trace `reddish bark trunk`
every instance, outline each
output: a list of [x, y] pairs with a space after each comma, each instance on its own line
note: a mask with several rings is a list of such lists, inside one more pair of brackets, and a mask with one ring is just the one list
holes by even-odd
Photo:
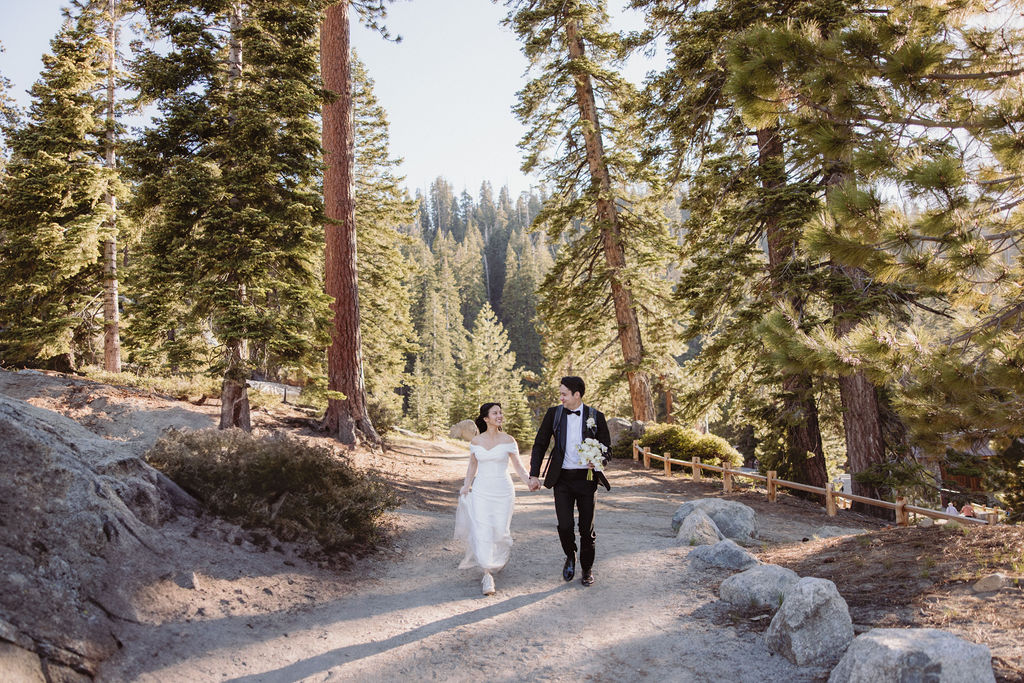
[[[839, 378], [840, 395], [843, 408], [843, 418], [847, 455], [851, 472], [854, 476], [852, 483], [853, 494], [880, 499], [882, 493], [873, 486], [856, 481], [855, 475], [866, 470], [873, 464], [883, 462], [885, 457], [885, 442], [883, 437], [880, 405], [876, 390], [863, 371]], [[847, 303], [841, 296], [834, 304], [834, 328], [837, 338], [845, 337], [857, 324], [856, 302], [851, 295]], [[834, 264], [831, 269], [835, 276], [847, 280], [853, 293], [859, 293], [867, 297], [867, 275], [863, 270]], [[844, 165], [837, 162], [829, 171], [825, 181], [827, 189], [842, 184], [847, 170]], [[867, 514], [888, 519], [895, 518], [892, 511], [855, 502], [851, 506], [853, 510]]]
[[325, 88], [337, 97], [323, 106], [323, 143], [325, 158], [324, 185], [324, 209], [327, 217], [325, 267], [326, 292], [334, 299], [331, 308], [334, 314], [332, 342], [328, 350], [328, 389], [345, 395], [344, 399], [329, 399], [322, 427], [337, 436], [344, 444], [355, 444], [360, 437], [376, 444], [379, 438], [368, 417], [362, 368], [359, 303], [357, 277], [357, 252], [353, 195], [354, 130], [351, 82], [349, 4], [344, 1], [328, 6], [321, 29], [321, 72]]
[[[787, 443], [787, 460], [794, 465], [797, 481], [824, 488], [828, 481], [817, 408], [814, 398], [812, 377], [805, 373], [784, 373], [782, 384]], [[783, 273], [786, 264], [791, 264], [794, 258], [795, 248], [793, 239], [785, 234], [776, 212], [769, 211], [765, 226], [768, 249], [771, 290], [776, 300], [785, 301], [798, 317], [802, 314], [803, 301], [790, 285]], [[777, 189], [783, 182], [783, 144], [776, 128], [757, 130], [759, 162], [762, 173], [762, 186], [767, 190]]]
[[228, 341], [226, 349], [228, 368], [222, 383], [220, 420], [219, 429], [225, 429], [236, 427], [251, 433], [251, 425], [250, 406], [248, 401], [246, 380], [238, 376], [239, 370], [244, 367], [243, 359], [244, 345], [238, 340]]
[[[656, 417], [649, 378], [639, 369], [644, 358], [644, 352], [638, 319], [631, 290], [624, 285], [620, 276], [626, 265], [625, 254], [621, 239], [619, 220], [612, 196], [610, 177], [605, 163], [599, 118], [590, 76], [577, 72], [574, 76], [577, 104], [584, 124], [583, 132], [590, 175], [599, 188], [596, 219], [601, 235], [605, 259], [610, 271], [610, 282], [621, 347], [629, 386], [634, 420], [653, 421]], [[566, 22], [566, 36], [570, 57], [575, 60], [584, 58], [584, 43], [578, 32], [575, 19]]]
[[[113, 192], [108, 190], [105, 198], [110, 208], [109, 231], [111, 237], [102, 244], [104, 276], [104, 369], [108, 372], [120, 372], [121, 366], [118, 298], [116, 220], [117, 200]], [[115, 143], [115, 106], [117, 25], [116, 0], [108, 0], [108, 20], [107, 95], [105, 148], [105, 167], [113, 172], [116, 168]]]

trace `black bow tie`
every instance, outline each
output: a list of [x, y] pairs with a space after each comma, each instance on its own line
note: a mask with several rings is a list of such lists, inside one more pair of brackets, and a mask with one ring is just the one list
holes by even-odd
[[569, 410], [568, 413], [573, 415], [580, 416], [581, 414], [581, 410]]

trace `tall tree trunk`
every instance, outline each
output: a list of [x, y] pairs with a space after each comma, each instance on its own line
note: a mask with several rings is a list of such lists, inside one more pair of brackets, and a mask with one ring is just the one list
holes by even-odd
[[222, 383], [220, 420], [219, 429], [225, 429], [236, 427], [251, 433], [250, 406], [247, 395], [247, 386], [245, 378], [239, 375], [244, 371], [245, 364], [244, 357], [244, 344], [238, 339], [228, 341], [226, 351], [229, 370], [225, 375]]
[[[882, 492], [870, 485], [858, 482], [855, 475], [868, 469], [871, 465], [883, 462], [885, 455], [885, 443], [882, 430], [882, 415], [876, 389], [862, 370], [853, 374], [840, 376], [838, 380], [842, 406], [847, 455], [852, 475], [853, 494], [879, 499]], [[831, 268], [834, 276], [848, 282], [850, 293], [848, 297], [838, 296], [833, 305], [834, 329], [837, 339], [846, 336], [857, 324], [861, 316], [858, 311], [860, 301], [868, 297], [868, 276], [862, 269], [833, 264]], [[826, 199], [831, 189], [843, 183], [848, 172], [844, 163], [836, 161], [826, 171]], [[851, 509], [867, 514], [892, 520], [894, 516], [892, 511], [854, 502]]]
[[[784, 373], [782, 380], [784, 421], [786, 425], [787, 459], [795, 468], [795, 475], [798, 481], [817, 487], [825, 487], [828, 479], [812, 379], [807, 373]], [[777, 211], [768, 210], [765, 228], [768, 247], [770, 285], [775, 300], [785, 301], [798, 317], [802, 314], [803, 300], [793, 288], [784, 272], [787, 265], [793, 262], [795, 251], [794, 240], [784, 232]], [[785, 183], [783, 145], [778, 129], [773, 127], [757, 130], [758, 156], [762, 187], [768, 191], [778, 190]]]
[[[251, 431], [250, 407], [247, 395], [248, 366], [246, 360], [246, 346], [245, 339], [237, 337], [225, 340], [225, 375], [222, 383], [220, 429], [235, 427]], [[229, 19], [230, 33], [228, 72], [229, 88], [234, 89], [242, 74], [243, 62], [242, 44], [239, 35], [244, 20], [241, 2], [233, 2]], [[236, 288], [239, 304], [245, 307], [248, 303], [247, 289], [244, 283], [237, 283]], [[236, 210], [239, 208], [239, 200], [233, 196], [229, 201], [229, 206]], [[229, 116], [229, 123], [233, 125], [237, 117], [233, 110]]]
[[[588, 74], [576, 72], [574, 76], [577, 103], [580, 113], [590, 175], [593, 183], [598, 184], [599, 192], [597, 203], [597, 225], [600, 229], [605, 259], [611, 273], [610, 282], [620, 342], [629, 386], [634, 420], [653, 421], [656, 417], [649, 378], [640, 368], [644, 355], [639, 323], [631, 290], [623, 282], [621, 277], [626, 265], [624, 248], [621, 241], [620, 225], [612, 194], [610, 177], [605, 162], [600, 124], [592, 84]], [[583, 40], [578, 31], [577, 21], [571, 19], [566, 22], [566, 34], [570, 58], [581, 61], [585, 57]]]
[[[104, 369], [108, 372], [118, 373], [121, 369], [118, 298], [116, 217], [117, 201], [115, 194], [108, 189], [105, 199], [110, 208], [110, 215], [108, 227], [109, 239], [104, 241], [102, 245], [104, 278]], [[108, 0], [108, 40], [106, 130], [105, 141], [105, 166], [112, 173], [116, 171], [115, 104], [117, 25], [116, 0]]]
[[325, 266], [326, 291], [334, 300], [331, 306], [334, 313], [332, 341], [328, 351], [328, 389], [344, 395], [344, 399], [330, 398], [322, 426], [346, 444], [355, 444], [359, 437], [376, 444], [379, 438], [368, 416], [362, 366], [359, 299], [357, 277], [357, 251], [353, 194], [354, 129], [351, 81], [349, 3], [343, 0], [327, 7], [321, 30], [321, 73], [325, 89], [334, 94], [335, 98], [323, 106], [323, 145], [325, 157], [324, 188], [324, 204], [327, 220]]

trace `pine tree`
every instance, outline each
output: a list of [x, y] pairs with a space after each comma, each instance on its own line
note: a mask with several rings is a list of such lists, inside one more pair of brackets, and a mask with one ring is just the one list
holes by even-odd
[[479, 312], [488, 302], [484, 266], [485, 258], [483, 237], [477, 229], [475, 223], [470, 222], [463, 241], [457, 245], [453, 259], [453, 268], [458, 286], [462, 308], [463, 324], [467, 329], [471, 328]]
[[[8, 132], [17, 128], [19, 117], [19, 111], [13, 99], [9, 96], [8, 92], [11, 86], [9, 79], [0, 74], [0, 134], [3, 134], [0, 138], [0, 174], [4, 172], [9, 152], [7, 136]], [[0, 42], [0, 55], [6, 51]], [[0, 179], [4, 176], [0, 175]]]
[[507, 251], [505, 291], [502, 296], [503, 306], [503, 325], [508, 332], [512, 349], [521, 367], [538, 375], [542, 370], [541, 341], [536, 322], [537, 291], [541, 282], [541, 274], [538, 266], [537, 251], [528, 235], [521, 231], [513, 234]]
[[[526, 153], [524, 171], [541, 170], [556, 188], [535, 222], [555, 241], [565, 238], [553, 270], [545, 280], [540, 308], [546, 329], [559, 335], [561, 352], [549, 357], [553, 366], [566, 366], [568, 353], [579, 352], [599, 356], [611, 341], [620, 344], [622, 364], [617, 370], [629, 385], [633, 417], [649, 421], [655, 417], [649, 377], [656, 366], [669, 359], [645, 347], [643, 324], [647, 320], [672, 318], [666, 311], [668, 286], [662, 278], [671, 246], [657, 200], [659, 182], [636, 157], [636, 123], [629, 120], [621, 106], [635, 95], [614, 69], [626, 52], [620, 38], [606, 29], [607, 15], [601, 0], [576, 0], [569, 2], [509, 2], [512, 9], [508, 22], [519, 36], [536, 77], [521, 92], [516, 115], [530, 127], [521, 145]], [[547, 155], [556, 145], [561, 154], [555, 159]], [[587, 223], [577, 229], [575, 221]]]
[[24, 124], [14, 127], [9, 116], [4, 133], [11, 151], [0, 199], [0, 235], [0, 287], [5, 292], [0, 303], [0, 357], [7, 363], [38, 363], [61, 355], [64, 370], [78, 367], [82, 355], [91, 356], [101, 285], [100, 244], [111, 237], [110, 206], [103, 200], [109, 192], [118, 193], [115, 174], [99, 165], [98, 154], [102, 128], [98, 119], [100, 105], [95, 94], [104, 47], [97, 34], [98, 14], [90, 4], [74, 3], [43, 61], [43, 71], [31, 90], [32, 100]]
[[475, 417], [481, 404], [492, 401], [501, 403], [505, 420], [504, 429], [521, 443], [526, 443], [532, 438], [530, 413], [522, 386], [522, 372], [516, 366], [515, 354], [510, 351], [508, 336], [489, 305], [485, 305], [475, 321], [456, 384], [460, 389], [453, 398], [451, 408], [453, 421]]
[[[798, 23], [769, 32], [752, 30], [737, 55], [737, 88], [750, 121], [783, 114], [800, 136], [802, 156], [819, 164], [827, 194], [826, 210], [810, 225], [803, 242], [811, 255], [828, 260], [836, 324], [797, 336], [780, 323], [774, 330], [780, 339], [789, 338], [792, 355], [839, 375], [846, 414], [863, 419], [849, 447], [853, 469], [870, 474], [885, 469], [890, 461], [918, 460], [920, 446], [935, 454], [995, 437], [1004, 444], [1019, 432], [1016, 411], [992, 410], [991, 395], [1001, 396], [998, 405], [1024, 388], [1020, 374], [1011, 370], [1020, 352], [1015, 330], [1019, 317], [1015, 282], [1019, 266], [999, 253], [998, 247], [1016, 243], [1014, 194], [1019, 193], [1017, 153], [1019, 96], [1008, 85], [1017, 73], [1018, 36], [1002, 33], [995, 15], [970, 14], [961, 3], [908, 3], [890, 7], [885, 13], [855, 13], [837, 30], [825, 33], [818, 26]], [[939, 314], [957, 320], [945, 341], [934, 339]], [[1011, 334], [987, 349], [987, 342], [1005, 330]], [[892, 197], [911, 197], [914, 204], [901, 203]], [[914, 434], [909, 444], [905, 420]]]
[[416, 266], [405, 257], [400, 248], [409, 241], [397, 229], [414, 221], [415, 205], [400, 186], [403, 179], [394, 174], [400, 160], [389, 157], [389, 133], [386, 113], [374, 95], [373, 84], [363, 63], [353, 54], [352, 66], [355, 131], [354, 190], [358, 256], [361, 336], [369, 407], [375, 424], [384, 412], [394, 417], [401, 413], [401, 397], [395, 392], [408, 382], [405, 376], [406, 357], [415, 351], [414, 332], [411, 316], [411, 285]]
[[[797, 248], [802, 226], [817, 207], [818, 190], [792, 162], [786, 146], [792, 132], [774, 120], [752, 129], [740, 122], [735, 102], [726, 89], [730, 49], [751, 25], [775, 26], [799, 17], [830, 26], [849, 3], [830, 1], [789, 3], [759, 2], [674, 3], [647, 0], [633, 5], [643, 6], [654, 29], [664, 32], [671, 56], [667, 69], [648, 82], [643, 110], [651, 142], [650, 156], [664, 163], [668, 177], [686, 177], [690, 188], [683, 202], [690, 214], [684, 239], [688, 258], [677, 293], [690, 315], [689, 336], [703, 336], [703, 349], [686, 365], [691, 377], [682, 406], [695, 417], [714, 413], [719, 405], [731, 404], [733, 409], [760, 414], [761, 460], [786, 476], [821, 488], [827, 477], [814, 388], [822, 382], [802, 368], [786, 367], [775, 354], [760, 351], [763, 341], [755, 321], [781, 308], [797, 326], [812, 325], [820, 314], [810, 296], [823, 283]], [[751, 381], [759, 383], [759, 391], [751, 391]]]
[[[161, 114], [134, 149], [133, 162], [139, 181], [140, 210], [150, 217], [143, 240], [149, 268], [140, 275], [141, 303], [137, 316], [181, 313], [183, 318], [161, 320], [164, 329], [197, 328], [206, 322], [219, 347], [212, 371], [223, 378], [220, 427], [250, 428], [246, 382], [252, 372], [251, 348], [262, 348], [273, 366], [314, 373], [326, 342], [327, 300], [321, 290], [317, 266], [322, 245], [317, 177], [320, 161], [316, 116], [320, 105], [316, 58], [319, 15], [315, 8], [282, 1], [209, 3], [201, 8], [170, 0], [146, 4], [151, 28], [167, 42], [166, 54], [144, 49], [137, 58], [138, 83], [143, 98], [155, 102]], [[168, 307], [165, 296], [176, 297]]]
[[414, 407], [413, 414], [418, 426], [433, 435], [446, 433], [451, 411], [451, 403], [457, 387], [456, 381], [458, 364], [465, 354], [467, 333], [463, 326], [457, 288], [446, 258], [442, 254], [436, 266], [427, 270], [419, 283], [419, 301], [416, 307], [416, 322], [419, 352], [415, 362], [411, 401]]

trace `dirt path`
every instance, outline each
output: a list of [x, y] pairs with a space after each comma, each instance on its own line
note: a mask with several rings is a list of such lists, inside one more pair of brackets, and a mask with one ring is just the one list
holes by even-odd
[[[760, 636], [767, 623], [736, 618], [717, 598], [717, 586], [729, 572], [694, 572], [687, 567], [688, 547], [677, 546], [669, 525], [673, 512], [685, 500], [722, 493], [720, 485], [694, 483], [617, 460], [610, 474], [613, 490], [597, 494], [597, 584], [587, 588], [560, 580], [562, 560], [550, 490], [530, 493], [518, 483], [512, 561], [497, 577], [497, 595], [482, 597], [477, 572], [456, 569], [463, 552], [451, 538], [456, 495], [469, 455], [465, 445], [398, 437], [393, 451], [350, 453], [354, 461], [385, 476], [407, 502], [395, 514], [395, 547], [353, 563], [347, 571], [331, 571], [303, 561], [289, 545], [265, 552], [254, 546], [241, 530], [218, 520], [183, 517], [161, 527], [160, 567], [140, 563], [122, 568], [126, 586], [137, 586], [132, 604], [118, 614], [120, 651], [102, 664], [97, 680], [163, 683], [206, 681], [495, 681], [616, 680], [699, 681], [825, 680], [827, 671], [796, 667], [767, 651]], [[145, 392], [52, 374], [0, 372], [0, 392], [66, 415], [108, 439], [121, 442], [140, 454], [169, 426], [200, 428], [214, 425], [216, 406], [198, 406]], [[792, 498], [769, 505], [761, 494], [731, 494], [757, 511], [762, 538], [774, 543], [798, 542], [820, 525], [871, 526], [871, 521], [844, 513], [830, 520], [819, 506]], [[253, 412], [258, 430], [294, 429], [303, 415], [286, 406]]]
[[[560, 580], [561, 561], [550, 491], [531, 494], [519, 485], [513, 528], [515, 544], [510, 564], [497, 577], [497, 595], [481, 596], [478, 573], [455, 569], [462, 554], [451, 537], [456, 488], [464, 472], [467, 454], [463, 451], [414, 458], [423, 478], [406, 482], [421, 495], [399, 512], [398, 547], [340, 577], [321, 576], [321, 586], [336, 596], [276, 612], [133, 626], [125, 632], [123, 650], [102, 668], [102, 681], [292, 681], [493, 680], [497, 681], [612, 680], [706, 681], [816, 680], [828, 672], [794, 666], [767, 651], [758, 634], [741, 624], [724, 624], [715, 591], [723, 575], [695, 574], [685, 566], [689, 548], [677, 546], [668, 523], [681, 497], [646, 473], [629, 468], [612, 474], [612, 492], [599, 491], [597, 584], [589, 588]], [[246, 594], [253, 594], [251, 578], [238, 578]], [[336, 580], [345, 587], [326, 585]]]

